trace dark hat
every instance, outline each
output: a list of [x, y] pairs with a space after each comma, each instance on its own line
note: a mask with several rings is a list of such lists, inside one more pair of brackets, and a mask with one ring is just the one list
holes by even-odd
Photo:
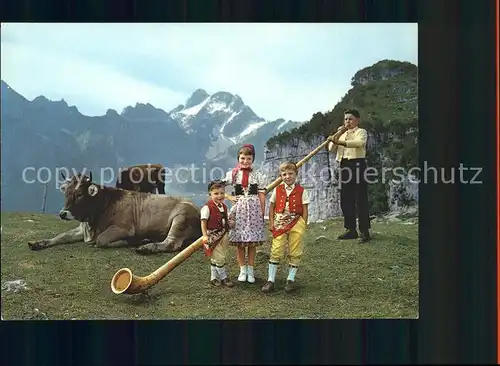
[[250, 144], [245, 144], [241, 146], [238, 152], [237, 158], [239, 158], [239, 152], [240, 152], [242, 148], [249, 148], [251, 150], [253, 158], [254, 161], [255, 159], [255, 149], [254, 145]]
[[225, 187], [226, 184], [221, 180], [212, 180], [208, 185], [208, 189], [209, 193], [213, 186]]

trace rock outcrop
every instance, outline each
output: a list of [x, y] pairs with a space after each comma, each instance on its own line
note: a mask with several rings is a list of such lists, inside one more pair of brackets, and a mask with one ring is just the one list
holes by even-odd
[[[271, 183], [277, 177], [279, 164], [288, 160], [298, 162], [319, 145], [342, 123], [343, 111], [348, 108], [357, 108], [361, 114], [361, 127], [368, 130], [367, 155], [368, 166], [377, 171], [376, 181], [369, 185], [369, 202], [371, 214], [381, 214], [391, 212], [403, 212], [418, 205], [418, 184], [417, 177], [410, 175], [410, 169], [418, 165], [418, 120], [417, 67], [409, 63], [387, 60], [379, 62], [356, 73], [351, 82], [352, 87], [333, 110], [324, 114], [316, 113], [311, 120], [300, 127], [274, 137], [268, 141], [262, 169]], [[326, 148], [316, 155], [301, 168], [299, 174], [299, 181], [309, 192], [311, 199], [309, 207], [309, 217], [311, 222], [341, 216], [339, 184], [337, 180], [339, 168], [334, 153], [329, 153]]]
[[[333, 155], [325, 149], [318, 153], [301, 167], [299, 171], [298, 180], [302, 186], [307, 189], [310, 197], [309, 214], [309, 221], [314, 222], [318, 220], [340, 215], [340, 197], [335, 173], [337, 169], [337, 165]], [[304, 158], [309, 152], [322, 143], [323, 139], [320, 136], [310, 141], [305, 141], [297, 138], [290, 140], [287, 144], [277, 145], [271, 150], [265, 150], [265, 161], [262, 170], [266, 176], [269, 183], [278, 178], [278, 169], [280, 164], [285, 161], [289, 160], [297, 162]]]

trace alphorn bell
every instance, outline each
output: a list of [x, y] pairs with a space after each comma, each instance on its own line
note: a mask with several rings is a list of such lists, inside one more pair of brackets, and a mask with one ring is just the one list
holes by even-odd
[[[202, 247], [202, 239], [201, 237], [180, 252], [159, 268], [150, 274], [144, 277], [133, 275], [132, 271], [128, 268], [123, 268], [116, 272], [111, 281], [111, 289], [116, 294], [135, 294], [143, 292], [147, 290], [156, 284], [161, 280], [169, 273], [185, 260]], [[296, 164], [297, 168], [299, 168], [315, 155], [329, 143], [329, 140], [326, 140], [322, 143]], [[275, 181], [266, 187], [266, 195], [282, 182], [282, 178], [278, 177]]]

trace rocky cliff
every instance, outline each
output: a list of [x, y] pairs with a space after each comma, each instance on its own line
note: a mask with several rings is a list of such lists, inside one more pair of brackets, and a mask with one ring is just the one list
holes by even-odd
[[[340, 212], [340, 199], [338, 187], [335, 174], [337, 167], [334, 155], [324, 149], [317, 154], [300, 168], [298, 179], [299, 183], [307, 189], [310, 197], [309, 214], [309, 221], [312, 222], [331, 217], [338, 216]], [[325, 141], [319, 136], [308, 141], [305, 141], [299, 138], [293, 138], [285, 144], [278, 144], [271, 149], [265, 151], [265, 161], [262, 172], [267, 178], [269, 183], [278, 178], [278, 168], [281, 163], [286, 160], [291, 160], [297, 162], [303, 158], [312, 150]], [[267, 201], [267, 208], [269, 205], [269, 201]]]
[[[338, 104], [328, 114], [316, 113], [311, 120], [300, 127], [272, 138], [268, 141], [262, 168], [270, 183], [277, 178], [279, 164], [287, 160], [298, 162], [317, 146], [342, 123], [343, 111], [348, 108], [357, 108], [361, 114], [361, 126], [369, 132], [367, 159], [369, 166], [377, 169], [377, 182], [369, 185], [370, 214], [379, 214], [394, 211], [403, 211], [418, 204], [418, 183], [415, 176], [407, 174], [410, 168], [418, 166], [418, 142], [417, 67], [409, 63], [385, 60], [357, 72], [351, 83], [352, 87]], [[309, 208], [311, 222], [325, 219], [341, 215], [339, 190], [337, 181], [338, 169], [334, 153], [329, 153], [326, 148], [312, 158], [299, 171], [299, 182], [309, 190], [311, 201]]]
[[[342, 215], [340, 204], [340, 193], [338, 179], [338, 164], [335, 159], [335, 154], [323, 149], [299, 169], [298, 182], [307, 189], [310, 197], [309, 214], [309, 221], [314, 222]], [[265, 151], [265, 161], [261, 171], [266, 175], [269, 184], [278, 178], [278, 168], [281, 163], [287, 160], [298, 162], [302, 159], [311, 151], [323, 142], [323, 137], [319, 136], [306, 141], [298, 138], [293, 138], [285, 144], [279, 144]], [[412, 206], [418, 205], [418, 185], [416, 177], [404, 177], [404, 180], [389, 181], [386, 188], [388, 212], [400, 212], [408, 210]], [[373, 135], [370, 136], [372, 151], [376, 150], [376, 146]], [[382, 212], [372, 210], [371, 214], [378, 214]], [[270, 203], [267, 201], [267, 209]]]

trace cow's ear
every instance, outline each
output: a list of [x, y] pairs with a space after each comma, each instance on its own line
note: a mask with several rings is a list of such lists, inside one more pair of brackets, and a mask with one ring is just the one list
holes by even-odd
[[93, 197], [93, 196], [97, 195], [98, 191], [99, 191], [98, 187], [94, 184], [92, 184], [88, 187], [88, 191], [89, 195]]

